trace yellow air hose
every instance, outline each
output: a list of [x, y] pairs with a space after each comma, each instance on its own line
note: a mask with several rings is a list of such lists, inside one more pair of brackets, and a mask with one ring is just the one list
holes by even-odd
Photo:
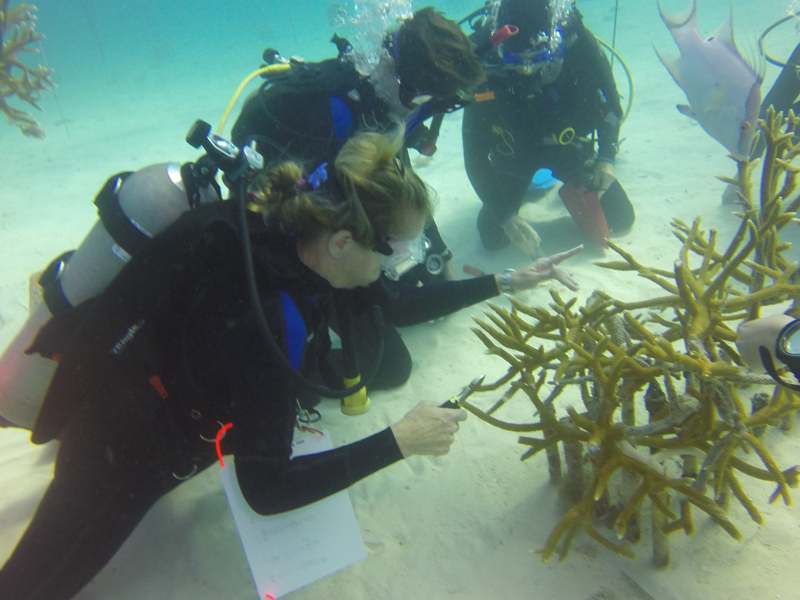
[[623, 68], [627, 78], [629, 87], [629, 92], [627, 106], [622, 117], [621, 122], [622, 124], [626, 120], [632, 108], [634, 96], [634, 85], [631, 73], [625, 61], [613, 47], [603, 40], [597, 37], [598, 42], [619, 61]]
[[255, 71], [246, 77], [240, 84], [234, 93], [229, 103], [224, 112], [215, 132], [221, 135], [223, 131], [228, 118], [245, 87], [256, 77], [279, 73], [291, 69], [290, 63], [284, 63], [265, 66]]

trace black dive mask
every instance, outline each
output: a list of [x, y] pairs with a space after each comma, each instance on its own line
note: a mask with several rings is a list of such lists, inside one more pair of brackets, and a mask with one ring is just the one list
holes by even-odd
[[[783, 328], [777, 338], [775, 349], [775, 354], [800, 382], [800, 320], [794, 320]], [[766, 370], [778, 383], [795, 391], [800, 391], [800, 385], [789, 383], [783, 380], [778, 374], [769, 351], [765, 346], [760, 346], [759, 350], [763, 366]]]

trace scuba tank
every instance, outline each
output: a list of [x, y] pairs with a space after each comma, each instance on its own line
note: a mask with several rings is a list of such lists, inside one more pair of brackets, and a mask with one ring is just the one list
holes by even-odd
[[63, 254], [53, 261], [38, 279], [43, 300], [31, 308], [31, 314], [17, 335], [0, 357], [0, 417], [17, 426], [28, 429], [32, 428], [57, 365], [56, 361], [25, 353], [40, 329], [53, 315], [59, 315], [102, 292], [136, 251], [149, 239], [177, 220], [180, 215], [201, 203], [221, 201], [220, 191], [212, 177], [217, 170], [202, 161], [182, 166], [174, 162], [148, 166], [136, 172], [118, 174], [108, 180], [95, 199], [100, 217], [77, 250]]

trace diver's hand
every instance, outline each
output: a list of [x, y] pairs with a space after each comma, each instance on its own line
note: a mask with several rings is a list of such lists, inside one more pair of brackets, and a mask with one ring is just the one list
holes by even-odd
[[541, 241], [540, 237], [530, 224], [523, 219], [518, 215], [514, 215], [503, 224], [503, 228], [506, 234], [514, 245], [521, 249], [525, 254], [531, 257], [539, 255], [539, 248]]
[[738, 330], [737, 347], [742, 358], [746, 365], [751, 371], [763, 373], [765, 371], [760, 357], [759, 346], [765, 346], [770, 352], [774, 362], [776, 362], [775, 353], [776, 342], [779, 334], [783, 327], [794, 321], [794, 318], [787, 315], [780, 314], [761, 318], [742, 323]]
[[465, 420], [468, 414], [462, 409], [455, 409], [441, 408], [432, 403], [423, 401], [414, 408], [401, 420], [391, 428], [400, 449], [405, 459], [415, 454], [440, 456], [447, 454], [454, 441], [454, 436], [459, 427], [458, 422]]
[[614, 165], [604, 160], [598, 160], [595, 165], [593, 176], [593, 188], [598, 191], [598, 195], [602, 196], [614, 182], [616, 179], [615, 174]]
[[[511, 287], [516, 292], [529, 289], [541, 282], [550, 279], [555, 279], [573, 291], [579, 289], [579, 285], [570, 274], [557, 265], [563, 261], [581, 252], [585, 246], [581, 245], [566, 251], [544, 258], [539, 259], [523, 269], [514, 271], [511, 275]], [[501, 288], [500, 275], [495, 275], [499, 290]]]

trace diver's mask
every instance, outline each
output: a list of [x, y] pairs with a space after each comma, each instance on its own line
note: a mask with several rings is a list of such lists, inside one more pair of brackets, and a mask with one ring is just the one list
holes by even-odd
[[537, 75], [543, 85], [551, 83], [559, 76], [563, 63], [565, 47], [563, 30], [560, 25], [550, 34], [543, 31], [531, 40], [531, 49], [518, 53], [506, 51], [501, 43], [500, 50], [503, 61], [503, 68], [513, 70], [523, 75], [528, 76]]
[[381, 262], [380, 267], [386, 277], [391, 280], [396, 281], [403, 275], [417, 265], [425, 262], [427, 251], [431, 243], [425, 234], [421, 233], [418, 237], [406, 240], [392, 240], [383, 235], [376, 244], [375, 251], [383, 254], [385, 258]]
[[[790, 371], [800, 382], [800, 320], [795, 320], [784, 326], [777, 338], [775, 349], [775, 355]], [[778, 383], [796, 391], [800, 391], [800, 385], [789, 383], [780, 378], [778, 374], [769, 351], [765, 346], [760, 346], [759, 350], [764, 368]]]

